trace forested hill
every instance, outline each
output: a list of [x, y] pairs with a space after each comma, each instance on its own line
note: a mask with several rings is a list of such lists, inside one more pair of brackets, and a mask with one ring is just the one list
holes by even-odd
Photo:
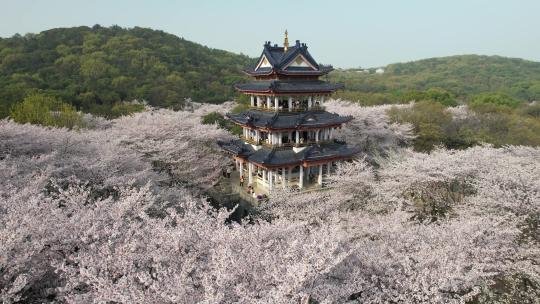
[[[30, 93], [43, 93], [75, 106], [76, 110], [112, 117], [130, 110], [118, 108], [120, 101], [145, 100], [155, 106], [179, 108], [187, 97], [202, 102], [220, 102], [234, 97], [233, 84], [247, 79], [241, 73], [241, 68], [253, 63], [254, 59], [229, 52], [209, 48], [161, 31], [137, 27], [128, 29], [117, 26], [103, 27], [97, 25], [93, 27], [82, 27], [51, 29], [37, 34], [16, 35], [10, 38], [0, 38], [0, 118], [7, 116], [14, 103], [20, 102]], [[387, 65], [383, 74], [376, 74], [373, 69], [367, 70], [351, 69], [333, 71], [326, 80], [344, 82], [346, 89], [335, 96], [350, 100], [356, 100], [366, 105], [404, 102], [431, 94], [447, 99], [468, 101], [479, 93], [496, 92], [525, 101], [540, 100], [540, 62], [494, 56], [463, 55], [428, 59]]]
[[386, 66], [383, 74], [374, 74], [374, 69], [366, 70], [353, 69], [336, 71], [331, 74], [330, 79], [343, 82], [349, 92], [356, 92], [376, 94], [384, 94], [377, 97], [382, 100], [405, 94], [409, 91], [421, 91], [433, 88], [441, 88], [458, 97], [466, 100], [477, 94], [489, 92], [503, 93], [515, 98], [528, 101], [535, 100], [540, 100], [540, 63], [521, 59], [496, 56], [461, 55], [447, 57], [433, 58], [404, 63], [397, 63]]
[[96, 113], [106, 113], [114, 103], [124, 100], [143, 99], [156, 106], [179, 106], [188, 96], [196, 101], [219, 102], [231, 98], [234, 94], [232, 84], [243, 79], [240, 70], [252, 60], [246, 56], [209, 48], [161, 31], [137, 27], [128, 29], [117, 26], [103, 27], [97, 25], [93, 27], [60, 28], [44, 31], [38, 34], [16, 35], [10, 38], [0, 38], [0, 117], [6, 116], [12, 104], [20, 101], [28, 94], [34, 91], [38, 91], [58, 97], [84, 111]]

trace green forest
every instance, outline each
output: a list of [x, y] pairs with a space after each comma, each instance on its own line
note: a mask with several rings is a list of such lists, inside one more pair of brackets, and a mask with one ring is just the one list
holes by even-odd
[[180, 108], [186, 98], [202, 102], [221, 102], [232, 99], [234, 95], [233, 84], [244, 79], [240, 70], [252, 61], [249, 57], [228, 52], [209, 48], [161, 31], [137, 27], [126, 29], [118, 26], [104, 27], [98, 25], [91, 27], [79, 27], [52, 29], [36, 34], [16, 35], [10, 38], [0, 38], [0, 118], [8, 116], [14, 104], [22, 101], [25, 97], [39, 93], [56, 98], [73, 106], [78, 110], [112, 118], [119, 111], [113, 111], [113, 107], [121, 101], [143, 100], [154, 106]]
[[[143, 28], [104, 27], [97, 26], [50, 29], [37, 34], [16, 35], [9, 38], [0, 38], [0, 119], [9, 116], [16, 121], [71, 128], [84, 126], [81, 112], [111, 118], [143, 110], [143, 105], [132, 101], [143, 101], [153, 106], [181, 109], [187, 99], [199, 102], [218, 103], [235, 98], [239, 103], [236, 112], [246, 107], [247, 99], [234, 91], [232, 84], [248, 80], [241, 70], [257, 60], [244, 55], [209, 48], [162, 31]], [[391, 64], [384, 68], [384, 73], [375, 73], [375, 69], [338, 69], [323, 78], [328, 81], [345, 83], [345, 89], [336, 93], [334, 97], [356, 102], [361, 105], [400, 104], [418, 101], [412, 108], [392, 108], [388, 113], [392, 121], [411, 124], [417, 136], [414, 146], [417, 151], [429, 151], [440, 144], [449, 148], [464, 148], [485, 142], [499, 146], [507, 144], [540, 145], [540, 102], [540, 84], [540, 63], [519, 59], [496, 56], [462, 55]], [[447, 109], [466, 104], [471, 114], [465, 119], [455, 120]], [[236, 132], [220, 115], [210, 114], [203, 123], [217, 123]]]
[[[57, 98], [81, 111], [113, 118], [124, 111], [116, 111], [112, 109], [123, 101], [143, 100], [154, 106], [180, 108], [187, 98], [200, 102], [218, 103], [235, 97], [233, 84], [247, 79], [240, 70], [246, 66], [253, 63], [255, 59], [221, 50], [212, 49], [161, 31], [137, 27], [128, 29], [117, 26], [105, 27], [97, 25], [46, 30], [38, 34], [17, 35], [0, 40], [0, 117], [7, 117], [14, 104], [22, 101], [25, 97], [38, 93]], [[521, 101], [540, 100], [540, 63], [519, 59], [494, 56], [463, 55], [428, 59], [411, 62], [386, 65], [384, 74], [375, 74], [373, 69], [339, 69], [326, 76], [326, 80], [344, 83], [346, 89], [337, 93], [335, 97], [358, 102], [363, 105], [405, 103], [411, 100], [436, 100], [448, 106], [453, 106], [470, 101], [480, 93], [501, 93]]]
[[344, 99], [357, 101], [365, 105], [396, 103], [403, 103], [418, 98], [417, 94], [422, 94], [431, 89], [440, 92], [449, 94], [457, 100], [464, 102], [472, 100], [475, 95], [482, 93], [502, 93], [519, 100], [527, 101], [540, 100], [540, 63], [521, 59], [496, 56], [462, 55], [455, 56], [425, 59], [412, 62], [391, 64], [385, 67], [383, 74], [376, 74], [373, 69], [358, 69], [336, 70], [327, 77], [328, 80], [344, 83], [346, 89], [336, 95]]
[[[463, 149], [482, 143], [488, 143], [496, 146], [511, 145], [521, 145], [536, 146], [540, 145], [540, 63], [519, 59], [496, 56], [463, 55], [447, 57], [426, 59], [412, 62], [391, 64], [384, 68], [384, 73], [375, 73], [375, 69], [359, 69], [337, 70], [328, 76], [326, 80], [344, 83], [346, 89], [337, 93], [335, 97], [356, 102], [366, 106], [386, 104], [399, 104], [417, 101], [411, 108], [392, 107], [388, 112], [390, 119], [395, 122], [411, 124], [415, 133], [414, 148], [418, 151], [428, 152], [437, 146], [443, 146], [449, 149]], [[468, 105], [467, 113], [458, 118], [451, 111], [460, 105]]]

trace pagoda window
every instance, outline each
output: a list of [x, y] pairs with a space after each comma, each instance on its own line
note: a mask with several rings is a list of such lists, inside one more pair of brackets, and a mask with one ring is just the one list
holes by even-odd
[[321, 105], [321, 99], [319, 98], [315, 98], [314, 101], [313, 106], [320, 107]]
[[287, 97], [280, 97], [278, 102], [278, 106], [280, 110], [288, 110], [289, 108], [289, 98]]
[[301, 131], [300, 134], [300, 143], [310, 142], [314, 142], [316, 141], [317, 131]]
[[268, 137], [268, 133], [266, 132], [262, 132], [261, 130], [260, 135], [260, 139], [261, 143], [263, 141], [267, 141]]
[[310, 108], [310, 103], [311, 97], [305, 96], [301, 96], [303, 97], [300, 97], [292, 103], [294, 103], [294, 108], [296, 109], [305, 110], [309, 108]]
[[276, 110], [282, 110], [287, 108], [288, 104], [286, 99], [282, 97], [275, 96], [272, 100], [271, 107]]
[[282, 143], [285, 144], [293, 142], [292, 141], [292, 137], [291, 139], [290, 133], [286, 132], [288, 133], [281, 133], [282, 135]]

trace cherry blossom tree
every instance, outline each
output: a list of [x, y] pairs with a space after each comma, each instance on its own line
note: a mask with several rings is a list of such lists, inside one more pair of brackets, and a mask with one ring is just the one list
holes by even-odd
[[[325, 103], [325, 105], [328, 111], [347, 116], [352, 116], [353, 120], [347, 123], [336, 135], [344, 140], [349, 144], [359, 146], [363, 152], [369, 155], [376, 155], [381, 154], [385, 155], [388, 151], [407, 146], [414, 137], [412, 126], [407, 124], [403, 124], [391, 123], [386, 113], [392, 106], [390, 105], [384, 105], [368, 107], [361, 107], [354, 103], [337, 100], [331, 100]], [[408, 107], [411, 105], [393, 105], [396, 107]]]
[[339, 164], [321, 190], [301, 193], [277, 190], [270, 195], [270, 201], [256, 208], [259, 213], [239, 223], [228, 220], [232, 211], [212, 208], [200, 194], [217, 180], [221, 167], [227, 164], [228, 157], [217, 150], [215, 141], [231, 136], [216, 126], [200, 124], [200, 116], [217, 110], [218, 106], [194, 105], [190, 111], [149, 110], [111, 121], [95, 120], [93, 129], [75, 131], [18, 124], [6, 120], [0, 121], [0, 295], [4, 303], [26, 302], [213, 303], [422, 303], [512, 302], [532, 303], [540, 297], [540, 276], [538, 234], [540, 207], [540, 148], [515, 146], [502, 147], [480, 146], [458, 151], [436, 149], [429, 154], [415, 152], [405, 147], [411, 137], [408, 126], [388, 125], [384, 107], [362, 108], [332, 100], [329, 105], [331, 111], [350, 114], [357, 118], [351, 127], [342, 129], [342, 136], [357, 145], [373, 140], [380, 148], [376, 151], [367, 149], [365, 157]]
[[[234, 137], [224, 130], [212, 125], [204, 125], [200, 123], [202, 115], [217, 111], [217, 106], [207, 106], [195, 105], [196, 109], [192, 112], [182, 111], [174, 112], [167, 110], [153, 110], [127, 117], [123, 117], [115, 121], [113, 127], [104, 131], [107, 136], [136, 151], [143, 154], [161, 169], [166, 171], [172, 178], [174, 182], [206, 189], [210, 187], [220, 174], [219, 168], [231, 162], [230, 158], [223, 154], [217, 145], [218, 140], [224, 140]], [[226, 107], [220, 111], [226, 111]]]

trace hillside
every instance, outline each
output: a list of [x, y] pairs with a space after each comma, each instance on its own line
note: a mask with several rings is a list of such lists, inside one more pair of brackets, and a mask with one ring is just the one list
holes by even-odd
[[[236, 96], [231, 84], [245, 80], [240, 70], [255, 60], [246, 56], [209, 48], [161, 31], [137, 27], [128, 29], [117, 26], [103, 27], [97, 25], [93, 27], [80, 27], [51, 29], [38, 34], [16, 35], [10, 38], [0, 38], [0, 118], [7, 116], [14, 103], [21, 102], [29, 93], [44, 93], [60, 99], [74, 106], [76, 110], [112, 117], [124, 111], [113, 108], [121, 101], [138, 99], [147, 101], [153, 106], [180, 108], [186, 97], [201, 102], [221, 102]], [[540, 100], [540, 63], [518, 59], [495, 56], [464, 55], [427, 59], [411, 62], [386, 65], [384, 74], [364, 73], [357, 69], [337, 70], [326, 76], [327, 80], [345, 83], [346, 90], [337, 93], [336, 97], [359, 101], [364, 105], [398, 103], [416, 99], [429, 89], [440, 88], [436, 95], [466, 101], [481, 93], [492, 92], [503, 93], [523, 101]], [[452, 100], [445, 105], [456, 104]]]
[[10, 38], [0, 38], [0, 117], [6, 116], [12, 104], [20, 101], [30, 92], [39, 91], [50, 94], [74, 105], [77, 109], [98, 114], [107, 113], [115, 102], [126, 100], [143, 99], [156, 106], [180, 106], [186, 97], [196, 101], [220, 102], [230, 98], [234, 95], [232, 84], [242, 79], [240, 69], [251, 62], [249, 57], [206, 47], [160, 31], [137, 27], [128, 29], [117, 26], [103, 27], [97, 25], [93, 27], [60, 28], [44, 31], [38, 34], [16, 35]]
[[329, 77], [330, 80], [344, 82], [349, 92], [359, 92], [365, 94], [383, 94], [372, 98], [377, 97], [382, 100], [403, 96], [407, 91], [423, 91], [432, 88], [441, 88], [461, 99], [467, 100], [473, 95], [488, 92], [500, 92], [522, 100], [540, 100], [540, 62], [536, 62], [513, 58], [508, 58], [497, 56], [462, 55], [446, 57], [425, 59], [411, 62], [390, 64], [386, 68], [384, 74], [364, 73], [355, 69], [334, 71]]

